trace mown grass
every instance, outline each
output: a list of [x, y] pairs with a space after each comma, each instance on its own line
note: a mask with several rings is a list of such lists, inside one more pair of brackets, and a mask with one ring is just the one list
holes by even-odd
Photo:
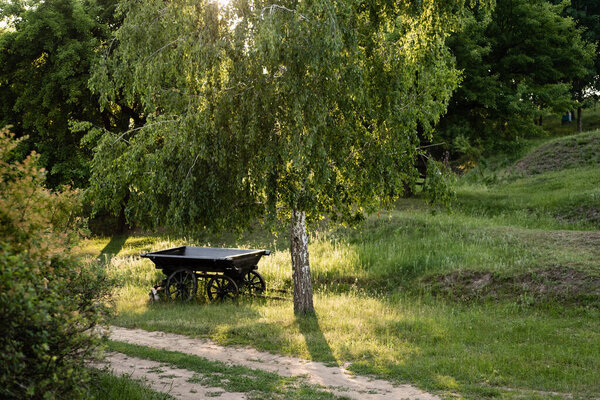
[[[315, 291], [316, 319], [295, 317], [289, 300], [242, 298], [233, 303], [209, 304], [203, 299], [191, 304], [148, 304], [147, 291], [163, 277], [150, 261], [137, 258], [137, 253], [185, 244], [272, 249], [272, 256], [262, 258], [258, 269], [265, 277], [271, 294], [291, 290], [291, 268], [285, 231], [278, 236], [257, 230], [238, 239], [232, 236], [178, 239], [148, 236], [121, 237], [89, 240], [82, 245], [81, 252], [95, 257], [103, 251], [108, 271], [122, 283], [117, 290], [115, 324], [208, 337], [224, 344], [245, 344], [264, 350], [335, 363], [349, 362], [355, 372], [373, 374], [398, 382], [410, 382], [430, 391], [469, 398], [565, 398], [565, 393], [577, 398], [600, 398], [600, 288], [593, 290], [600, 273], [600, 235], [588, 212], [600, 208], [600, 174], [595, 166], [579, 166], [540, 174], [499, 179], [464, 179], [457, 190], [458, 200], [453, 213], [434, 212], [417, 199], [400, 201], [396, 210], [371, 216], [356, 228], [315, 228], [311, 235], [310, 255]], [[463, 276], [485, 277], [490, 283], [468, 282], [459, 287], [453, 279]], [[547, 281], [547, 271], [559, 272], [558, 281]], [[479, 291], [480, 284], [486, 284], [487, 290]]]
[[418, 300], [399, 294], [387, 298], [350, 294], [316, 295], [317, 318], [295, 318], [290, 302], [266, 300], [242, 300], [237, 303], [217, 305], [188, 304], [172, 306], [167, 305], [124, 311], [117, 321], [119, 325], [174, 332], [195, 336], [207, 336], [223, 344], [249, 344], [260, 349], [328, 362], [352, 361], [351, 369], [359, 373], [372, 373], [399, 383], [412, 382], [426, 389], [471, 394], [476, 388], [505, 387], [558, 391], [591, 396], [599, 392], [598, 367], [600, 352], [599, 316], [598, 311], [542, 310], [513, 303], [461, 305], [427, 299]]

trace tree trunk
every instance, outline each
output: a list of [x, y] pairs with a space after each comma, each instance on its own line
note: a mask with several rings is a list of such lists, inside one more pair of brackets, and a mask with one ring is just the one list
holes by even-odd
[[582, 108], [581, 106], [577, 108], [577, 126], [578, 132], [582, 132]]
[[309, 263], [308, 244], [308, 237], [306, 229], [306, 216], [305, 212], [293, 210], [291, 221], [291, 244], [290, 248], [292, 263], [294, 310], [294, 314], [310, 314], [314, 313], [312, 284], [311, 279]]
[[125, 234], [127, 230], [127, 226], [125, 212], [125, 206], [123, 205], [122, 204], [121, 208], [117, 221], [117, 229], [119, 234]]
[[130, 194], [128, 190], [123, 200], [120, 211], [117, 221], [117, 229], [119, 234], [125, 234], [128, 230], [127, 222], [126, 218], [125, 209], [127, 203], [129, 199]]

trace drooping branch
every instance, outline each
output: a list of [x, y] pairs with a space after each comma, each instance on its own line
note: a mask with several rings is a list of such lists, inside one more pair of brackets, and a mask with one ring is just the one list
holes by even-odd
[[262, 19], [263, 17], [265, 12], [269, 10], [269, 14], [273, 14], [275, 10], [281, 10], [289, 12], [296, 14], [300, 16], [300, 19], [308, 21], [308, 18], [296, 10], [288, 8], [287, 7], [276, 4], [272, 4], [272, 5], [265, 7], [262, 9], [260, 15]]
[[144, 125], [124, 132], [116, 138], [113, 142], [113, 144], [120, 140], [122, 140], [126, 142], [126, 143], [130, 143], [126, 140], [122, 138], [129, 133], [132, 133], [152, 126], [161, 124], [166, 123], [178, 122], [180, 120], [178, 119], [174, 119], [172, 120], [167, 120], [159, 121], [149, 124]]

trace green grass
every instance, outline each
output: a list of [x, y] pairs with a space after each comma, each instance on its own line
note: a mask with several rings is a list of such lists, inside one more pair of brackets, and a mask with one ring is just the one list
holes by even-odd
[[222, 363], [209, 361], [200, 357], [177, 352], [160, 350], [124, 343], [109, 341], [108, 348], [134, 357], [156, 361], [198, 373], [193, 380], [205, 386], [222, 388], [227, 392], [245, 393], [248, 399], [296, 399], [301, 400], [324, 399], [346, 399], [324, 391], [316, 386], [307, 384], [299, 377], [281, 377], [276, 374], [239, 366], [228, 366]]
[[155, 400], [174, 400], [175, 398], [167, 394], [155, 392], [142, 384], [134, 381], [126, 377], [117, 377], [105, 372], [97, 371], [92, 372], [92, 380], [89, 392], [85, 398], [100, 400]]
[[[173, 246], [184, 242], [147, 237], [129, 238], [118, 256], [113, 258], [107, 268], [124, 283], [118, 291], [116, 324], [211, 338], [223, 344], [246, 344], [264, 350], [329, 362], [352, 362], [352, 369], [360, 373], [372, 373], [393, 381], [415, 383], [424, 389], [459, 394], [472, 398], [499, 390], [496, 395], [505, 399], [510, 393], [497, 388], [505, 387], [595, 395], [600, 393], [600, 321], [597, 307], [584, 305], [570, 306], [552, 302], [538, 302], [526, 291], [516, 291], [512, 299], [485, 298], [468, 303], [431, 295], [426, 279], [462, 270], [492, 271], [509, 276], [562, 264], [591, 275], [600, 273], [600, 264], [594, 244], [586, 242], [586, 232], [558, 232], [507, 227], [490, 220], [463, 215], [436, 215], [412, 209], [369, 218], [360, 229], [339, 229], [314, 234], [310, 248], [316, 295], [317, 320], [296, 319], [290, 301], [241, 298], [238, 302], [214, 305], [201, 301], [191, 304], [150, 304], [146, 301], [148, 288], [162, 277], [152, 263], [131, 256], [142, 251]], [[259, 271], [264, 274], [270, 289], [289, 289], [291, 270], [288, 251], [282, 249], [261, 260]], [[88, 245], [99, 248], [103, 242], [98, 240]], [[238, 242], [242, 248], [249, 243]]]
[[556, 391], [583, 394], [599, 393], [598, 364], [600, 356], [599, 312], [592, 310], [541, 310], [508, 302], [470, 305], [446, 303], [430, 299], [417, 300], [397, 293], [389, 298], [345, 294], [341, 295], [316, 295], [317, 319], [295, 318], [290, 302], [278, 301], [241, 301], [236, 304], [159, 306], [122, 313], [117, 321], [119, 325], [174, 332], [195, 336], [207, 336], [223, 344], [249, 344], [260, 349], [328, 362], [353, 361], [351, 369], [360, 373], [372, 373], [399, 383], [415, 383], [427, 389], [469, 394], [473, 387], [494, 386]]
[[458, 188], [458, 199], [456, 207], [465, 214], [499, 220], [508, 225], [530, 228], [553, 229], [596, 229], [600, 227], [600, 170], [595, 166], [556, 171], [537, 175], [521, 177], [497, 184], [466, 183]]
[[[315, 293], [316, 318], [296, 318], [289, 300], [242, 298], [233, 303], [209, 304], [202, 298], [190, 304], [148, 304], [147, 290], [163, 277], [150, 261], [137, 258], [136, 254], [183, 244], [272, 249], [273, 253], [260, 261], [259, 270], [268, 283], [268, 294], [290, 296], [291, 270], [286, 231], [276, 236], [258, 229], [239, 238], [231, 236], [174, 239], [169, 237], [137, 236], [96, 239], [83, 242], [79, 252], [91, 258], [103, 253], [108, 272], [122, 283], [116, 291], [116, 324], [211, 338], [221, 343], [250, 345], [263, 350], [334, 363], [351, 362], [351, 369], [359, 373], [372, 374], [400, 383], [409, 383], [445, 395], [476, 399], [563, 398], [547, 392], [569, 393], [576, 398], [600, 398], [600, 221], [593, 218], [600, 205], [600, 174], [592, 159], [592, 164], [575, 162], [557, 170], [533, 174], [499, 174], [495, 177], [463, 177], [457, 189], [457, 202], [452, 214], [432, 210], [417, 199], [402, 200], [394, 211], [373, 215], [356, 228], [315, 227], [311, 234], [310, 254]], [[586, 136], [563, 139], [563, 144]]]

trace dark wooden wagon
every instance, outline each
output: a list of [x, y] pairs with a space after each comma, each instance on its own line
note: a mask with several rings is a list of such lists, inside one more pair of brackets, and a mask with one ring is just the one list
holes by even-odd
[[267, 288], [262, 276], [256, 271], [258, 262], [263, 255], [269, 255], [271, 251], [265, 250], [237, 249], [182, 246], [174, 248], [148, 253], [140, 254], [141, 257], [148, 258], [167, 276], [160, 285], [169, 299], [189, 300], [195, 296], [198, 288], [198, 279], [204, 279], [206, 283], [206, 292], [209, 300], [220, 300], [237, 297], [241, 290], [252, 294], [261, 293]]

